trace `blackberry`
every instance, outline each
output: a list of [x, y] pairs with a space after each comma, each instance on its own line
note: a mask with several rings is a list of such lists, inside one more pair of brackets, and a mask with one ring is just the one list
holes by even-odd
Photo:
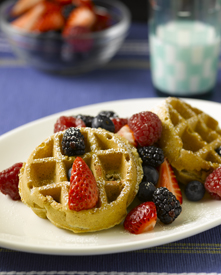
[[91, 124], [94, 117], [92, 116], [79, 114], [75, 117], [77, 118], [80, 118], [85, 123], [86, 127], [91, 127]]
[[176, 198], [168, 189], [164, 187], [159, 187], [161, 188], [157, 188], [153, 195], [153, 202], [155, 203], [157, 211], [157, 215], [161, 222], [165, 224], [169, 224], [171, 223], [178, 217], [182, 210], [182, 207], [181, 207], [179, 202]]
[[70, 156], [79, 155], [83, 155], [85, 152], [85, 148], [84, 137], [81, 133], [79, 128], [71, 127], [70, 128], [66, 130], [63, 136], [62, 141], [62, 149], [64, 154]]
[[202, 199], [205, 193], [205, 188], [203, 184], [201, 182], [197, 181], [191, 181], [186, 185], [185, 190], [185, 194], [188, 200], [193, 201], [198, 201]]
[[148, 201], [152, 201], [153, 197], [153, 193], [154, 193], [156, 189], [155, 185], [151, 182], [142, 181], [139, 186], [139, 189], [137, 194], [137, 198], [141, 201], [143, 202]]
[[138, 150], [139, 155], [143, 162], [143, 164], [152, 165], [150, 166], [156, 167], [163, 163], [164, 159], [164, 154], [162, 149], [154, 146], [143, 146], [145, 147], [140, 147]]
[[103, 115], [99, 115], [95, 117], [94, 118], [92, 121], [92, 128], [102, 128], [107, 130], [111, 132], [115, 132], [115, 127], [113, 121], [108, 117]]
[[101, 111], [97, 114], [99, 115], [106, 116], [110, 118], [115, 118], [119, 116], [113, 111], [107, 110], [109, 111]]

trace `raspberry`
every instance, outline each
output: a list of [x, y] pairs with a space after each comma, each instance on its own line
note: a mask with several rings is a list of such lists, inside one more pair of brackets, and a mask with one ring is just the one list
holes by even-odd
[[84, 127], [86, 126], [82, 119], [73, 117], [71, 116], [63, 116], [59, 117], [54, 126], [54, 133], [61, 131], [63, 131], [71, 127]]
[[19, 162], [21, 163], [16, 163], [12, 166], [0, 172], [0, 190], [4, 195], [8, 195], [14, 200], [20, 200], [19, 189], [18, 190], [19, 177], [19, 173], [23, 163]]
[[221, 199], [221, 167], [217, 167], [211, 174], [209, 174], [205, 181], [205, 183], [204, 185], [206, 189], [214, 199]]
[[144, 111], [133, 115], [128, 119], [128, 124], [130, 128], [134, 133], [134, 136], [138, 143], [141, 147], [145, 146], [149, 146], [152, 145], [160, 138], [162, 130], [162, 125], [161, 121], [157, 115], [153, 113], [148, 111]]
[[115, 133], [116, 133], [124, 126], [128, 123], [128, 119], [126, 118], [111, 117], [112, 122], [114, 123], [115, 129]]
[[67, 129], [64, 134], [62, 140], [62, 149], [64, 154], [70, 156], [79, 155], [83, 155], [85, 152], [85, 148], [84, 137], [81, 133], [79, 128], [76, 128], [72, 127], [68, 129]]
[[139, 155], [143, 162], [143, 164], [152, 165], [150, 166], [157, 167], [164, 162], [164, 154], [162, 149], [154, 146], [145, 146], [138, 149], [138, 151]]
[[157, 211], [157, 216], [160, 220], [161, 222], [165, 224], [169, 224], [173, 222], [180, 214], [182, 210], [182, 207], [181, 207], [179, 202], [173, 194], [168, 189], [164, 187], [161, 187], [156, 189], [156, 190], [153, 194], [153, 202], [155, 203]]

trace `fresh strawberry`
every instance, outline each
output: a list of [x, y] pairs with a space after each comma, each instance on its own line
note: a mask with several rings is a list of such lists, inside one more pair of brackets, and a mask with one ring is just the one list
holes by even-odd
[[149, 146], [154, 144], [160, 138], [162, 130], [162, 125], [161, 121], [157, 115], [152, 112], [146, 111], [132, 115], [128, 120], [128, 125], [133, 132], [136, 140], [141, 147], [145, 146]]
[[121, 128], [127, 124], [128, 120], [127, 118], [112, 117], [110, 118], [114, 124], [115, 128], [115, 133], [117, 133]]
[[74, 162], [72, 166], [70, 182], [69, 199], [69, 206], [70, 210], [78, 211], [90, 209], [96, 206], [96, 205], [98, 201], [99, 193], [97, 185], [96, 180], [92, 172], [85, 162], [81, 157], [77, 157]]
[[19, 190], [18, 186], [19, 182], [19, 173], [23, 163], [19, 162], [20, 163], [16, 163], [12, 166], [0, 172], [0, 190], [4, 195], [8, 195], [14, 200], [20, 200]]
[[40, 19], [39, 20], [33, 27], [32, 31], [45, 32], [55, 30], [60, 30], [63, 28], [64, 24], [64, 19], [60, 11], [49, 11], [45, 13], [44, 13]]
[[60, 6], [52, 2], [46, 1], [45, 1], [36, 5], [27, 12], [16, 19], [12, 22], [12, 25], [27, 31], [42, 32], [44, 32], [52, 30], [59, 30], [63, 28], [64, 24], [64, 20]]
[[84, 127], [86, 126], [82, 119], [73, 117], [74, 116], [62, 116], [58, 118], [54, 126], [54, 133], [65, 130], [71, 127]]
[[108, 28], [109, 26], [110, 28], [110, 19], [111, 19], [109, 14], [106, 10], [102, 9], [94, 9], [96, 17], [97, 18], [95, 26], [94, 25], [93, 31], [100, 31]]
[[131, 233], [135, 234], [139, 234], [152, 230], [155, 226], [157, 219], [157, 213], [155, 204], [152, 202], [144, 202], [133, 209], [128, 213], [125, 219], [124, 224], [124, 228]]
[[44, 5], [43, 3], [39, 3], [28, 11], [13, 21], [12, 22], [11, 24], [15, 27], [26, 31], [32, 31], [35, 24], [40, 18], [43, 15], [44, 11]]
[[123, 126], [116, 134], [117, 134], [125, 138], [129, 141], [129, 143], [136, 147], [137, 147], [137, 141], [136, 141], [133, 133], [127, 124]]
[[90, 31], [93, 27], [96, 21], [96, 16], [92, 10], [85, 6], [80, 6], [76, 8], [70, 13], [62, 33], [64, 37], [69, 37], [72, 33], [72, 28], [76, 27], [76, 26], [85, 28], [86, 29]]
[[18, 0], [12, 8], [11, 13], [12, 16], [15, 17], [16, 17], [26, 12], [33, 7], [39, 3], [45, 1], [43, 0]]
[[217, 167], [211, 174], [210, 173], [207, 177], [204, 184], [205, 188], [209, 193], [213, 199], [220, 200], [221, 200], [221, 167]]
[[159, 173], [159, 179], [157, 185], [158, 189], [160, 187], [164, 187], [168, 189], [171, 193], [173, 193], [178, 201], [182, 204], [182, 193], [175, 175], [172, 167], [168, 161], [166, 157], [164, 161], [160, 166]]

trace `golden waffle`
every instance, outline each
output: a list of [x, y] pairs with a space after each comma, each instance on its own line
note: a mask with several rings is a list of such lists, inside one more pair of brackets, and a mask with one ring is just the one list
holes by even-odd
[[96, 207], [92, 209], [77, 212], [69, 209], [68, 204], [68, 196], [70, 184], [67, 177], [68, 170], [71, 168], [75, 157], [68, 157], [62, 153], [61, 143], [64, 132], [59, 132], [53, 135], [48, 138], [34, 150], [22, 168], [20, 173], [19, 190], [22, 201], [31, 208], [40, 218], [48, 218], [52, 223], [58, 227], [70, 230], [77, 233], [96, 231], [109, 228], [121, 222], [127, 214], [127, 207], [133, 200], [138, 190], [138, 186], [142, 178], [143, 174], [141, 161], [135, 147], [131, 146], [125, 139], [119, 136], [102, 129], [80, 128], [81, 132], [84, 136], [86, 148], [86, 153], [81, 156], [90, 168], [95, 176], [99, 190], [99, 201]]
[[160, 118], [162, 122], [163, 128], [161, 137], [159, 141], [159, 145], [163, 150], [165, 155], [171, 164], [175, 169], [176, 175], [179, 181], [186, 184], [188, 182], [192, 180], [198, 180], [203, 183], [208, 174], [221, 164], [221, 158], [215, 151], [221, 144], [221, 131], [217, 121], [209, 115], [198, 109], [193, 107], [182, 100], [173, 97], [169, 97], [160, 105], [153, 109], [153, 110]]

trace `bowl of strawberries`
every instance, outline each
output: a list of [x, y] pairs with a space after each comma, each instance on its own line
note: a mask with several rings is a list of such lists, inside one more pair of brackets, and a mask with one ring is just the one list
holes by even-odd
[[127, 35], [131, 19], [129, 10], [124, 4], [117, 0], [18, 0], [8, 0], [1, 5], [0, 14], [0, 19], [1, 29], [7, 38], [15, 53], [18, 57], [32, 67], [48, 72], [64, 74], [77, 74], [82, 73], [96, 69], [106, 64], [116, 53], [119, 49]]

